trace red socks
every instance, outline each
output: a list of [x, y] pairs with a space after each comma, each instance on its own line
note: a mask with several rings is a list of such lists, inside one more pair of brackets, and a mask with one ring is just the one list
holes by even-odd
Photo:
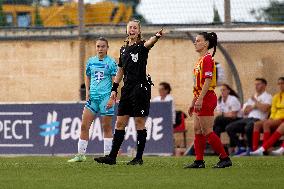
[[267, 141], [263, 144], [263, 148], [266, 150], [270, 148], [282, 135], [283, 134], [281, 134], [277, 131], [275, 131], [271, 137], [270, 137], [268, 141]]
[[260, 136], [260, 132], [258, 131], [254, 131], [253, 134], [253, 149], [252, 150], [254, 151], [258, 149], [259, 140]]
[[219, 137], [213, 132], [212, 132], [205, 137], [204, 135], [200, 134], [195, 134], [194, 147], [196, 156], [196, 160], [203, 160], [204, 152], [206, 145], [206, 138], [208, 138], [208, 141], [210, 145], [211, 145], [213, 149], [219, 156], [219, 157], [223, 159], [224, 158], [228, 157], [221, 142]]
[[211, 132], [211, 133], [207, 135], [207, 138], [209, 143], [212, 147], [215, 152], [219, 155], [219, 157], [223, 159], [223, 158], [227, 158], [228, 156], [225, 151], [220, 139], [214, 132]]
[[264, 132], [263, 135], [263, 143], [262, 144], [266, 143], [268, 141], [270, 137], [270, 132]]
[[202, 134], [195, 134], [194, 144], [194, 148], [196, 156], [196, 160], [203, 160], [205, 147], [206, 147], [206, 137]]
[[281, 147], [283, 147], [284, 149], [284, 142], [283, 140]]

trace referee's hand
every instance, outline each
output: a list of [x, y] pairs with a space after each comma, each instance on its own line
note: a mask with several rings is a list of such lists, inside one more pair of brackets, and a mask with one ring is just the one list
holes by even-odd
[[162, 37], [163, 33], [163, 28], [158, 32], [156, 34], [157, 37]]
[[112, 91], [111, 94], [110, 98], [106, 106], [106, 109], [110, 109], [112, 106], [113, 108], [113, 106], [116, 101], [116, 92]]
[[117, 94], [114, 90], [113, 92], [112, 90], [110, 98], [114, 101], [116, 101]]
[[110, 98], [106, 106], [106, 109], [109, 109], [113, 107], [115, 101], [114, 100]]

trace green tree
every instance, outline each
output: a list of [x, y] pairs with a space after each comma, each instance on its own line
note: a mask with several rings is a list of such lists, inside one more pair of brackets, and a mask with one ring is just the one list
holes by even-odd
[[271, 0], [269, 5], [268, 7], [262, 8], [261, 8], [257, 10], [254, 9], [249, 12], [258, 20], [262, 20], [276, 22], [283, 22], [284, 20], [284, 3], [283, 1], [281, 2], [275, 0]]
[[221, 23], [221, 19], [218, 11], [215, 5], [214, 4], [213, 11], [213, 16], [214, 14], [213, 19], [213, 23]]
[[43, 22], [40, 15], [39, 10], [39, 8], [38, 1], [35, 6], [35, 16], [34, 25], [37, 26], [43, 26]]
[[0, 26], [6, 26], [7, 25], [6, 20], [6, 16], [3, 11], [3, 5], [2, 7], [3, 3], [3, 2], [4, 1], [0, 0]]

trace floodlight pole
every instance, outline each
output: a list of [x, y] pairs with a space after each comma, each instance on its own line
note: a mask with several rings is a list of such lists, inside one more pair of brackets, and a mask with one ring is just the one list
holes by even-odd
[[224, 0], [224, 23], [225, 27], [230, 27], [231, 25], [231, 11], [230, 0]]
[[78, 0], [78, 30], [79, 48], [79, 67], [80, 87], [84, 82], [84, 69], [86, 49], [85, 48], [85, 21], [84, 0]]

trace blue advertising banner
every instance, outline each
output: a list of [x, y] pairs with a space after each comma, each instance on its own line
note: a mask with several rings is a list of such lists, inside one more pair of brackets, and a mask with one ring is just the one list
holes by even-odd
[[[84, 107], [84, 103], [49, 103], [47, 104], [0, 104], [0, 154], [73, 154], [77, 153], [77, 144], [80, 133], [81, 119], [82, 111]], [[145, 149], [145, 154], [158, 155], [171, 155], [173, 152], [173, 140], [171, 102], [152, 102], [149, 116], [146, 122], [147, 134], [147, 143]], [[94, 154], [103, 154], [103, 132], [101, 126], [101, 122], [98, 116], [94, 121], [90, 129], [90, 138], [87, 153]], [[126, 153], [130, 149], [136, 148], [136, 132], [134, 118], [130, 118], [129, 122], [126, 128], [125, 140], [122, 146], [122, 153]], [[113, 128], [115, 121], [115, 115], [113, 118]]]

